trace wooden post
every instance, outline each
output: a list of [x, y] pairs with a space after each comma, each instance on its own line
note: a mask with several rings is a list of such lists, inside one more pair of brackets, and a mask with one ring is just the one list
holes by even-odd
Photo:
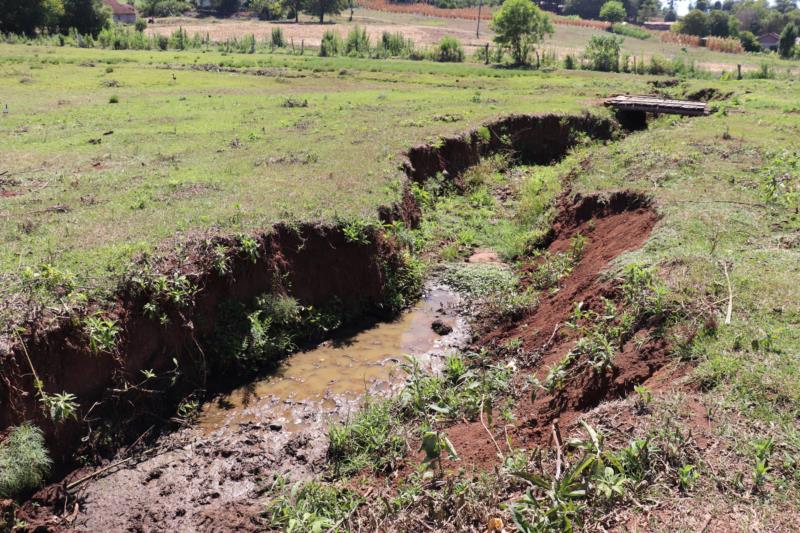
[[489, 56], [489, 43], [486, 43], [485, 46], [485, 64], [488, 65], [490, 61]]
[[480, 0], [479, 5], [478, 15], [477, 17], [476, 38], [479, 38], [480, 24], [481, 18], [482, 4], [482, 0]]
[[737, 80], [742, 80], [742, 77], [741, 64], [737, 64]]
[[290, 39], [292, 51], [293, 56], [295, 53], [295, 47], [293, 42], [293, 38]]
[[301, 46], [300, 55], [304, 55], [304, 40], [301, 40]]

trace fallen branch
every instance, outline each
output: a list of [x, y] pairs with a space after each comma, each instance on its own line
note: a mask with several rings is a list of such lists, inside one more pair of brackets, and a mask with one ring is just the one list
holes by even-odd
[[493, 443], [497, 450], [500, 458], [505, 458], [500, 448], [488, 427], [484, 422], [483, 417], [483, 408], [485, 403], [482, 398], [480, 409], [479, 417], [481, 424]]
[[723, 271], [727, 282], [728, 290], [728, 303], [725, 321], [725, 325], [730, 325], [732, 317], [733, 297], [732, 287], [728, 270], [728, 266], [727, 261], [722, 261]]

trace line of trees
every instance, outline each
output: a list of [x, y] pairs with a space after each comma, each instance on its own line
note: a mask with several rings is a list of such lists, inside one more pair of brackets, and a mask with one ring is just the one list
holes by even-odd
[[110, 12], [104, 5], [101, 0], [0, 0], [0, 32], [7, 33], [24, 34], [30, 36], [35, 35], [37, 31], [44, 29], [52, 33], [61, 33], [66, 34], [72, 28], [76, 29], [79, 33], [97, 35], [101, 29], [109, 23], [110, 17]]
[[764, 0], [744, 0], [737, 2], [726, 0], [724, 3], [717, 1], [712, 4], [707, 0], [697, 0], [693, 8], [676, 26], [676, 32], [703, 37], [710, 36], [739, 38], [746, 51], [758, 51], [762, 48], [755, 36], [772, 32], [782, 35], [778, 51], [782, 57], [791, 57], [797, 55], [795, 42], [800, 21], [800, 12], [797, 8], [796, 0], [776, 0], [775, 5], [771, 6]]

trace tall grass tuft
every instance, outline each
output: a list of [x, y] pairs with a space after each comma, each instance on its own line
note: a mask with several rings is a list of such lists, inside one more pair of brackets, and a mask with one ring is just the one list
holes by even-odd
[[0, 497], [7, 498], [14, 498], [28, 494], [40, 486], [50, 469], [52, 463], [45, 446], [43, 434], [39, 428], [29, 423], [13, 428], [4, 442], [0, 443]]
[[286, 46], [286, 42], [283, 31], [281, 27], [273, 27], [271, 34], [271, 44], [275, 47], [282, 48]]
[[332, 57], [338, 55], [343, 49], [343, 45], [342, 40], [338, 33], [332, 30], [326, 30], [321, 41], [319, 55], [322, 57]]
[[356, 25], [349, 32], [344, 45], [344, 54], [351, 57], [365, 57], [369, 56], [370, 48], [370, 40], [365, 28]]

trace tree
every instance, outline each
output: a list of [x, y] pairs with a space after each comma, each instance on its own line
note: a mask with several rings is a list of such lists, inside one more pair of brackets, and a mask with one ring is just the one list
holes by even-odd
[[282, 3], [287, 12], [287, 17], [294, 18], [296, 23], [299, 23], [299, 15], [303, 8], [304, 0], [283, 0]]
[[796, 0], [775, 0], [775, 9], [779, 12], [785, 14], [790, 12], [797, 8]]
[[110, 13], [101, 0], [63, 0], [64, 10], [64, 15], [61, 22], [61, 27], [64, 32], [74, 27], [79, 33], [97, 35], [101, 29], [107, 26], [110, 20]]
[[226, 17], [230, 16], [238, 12], [241, 6], [240, 0], [215, 0], [212, 2], [212, 6], [219, 16]]
[[626, 11], [622, 3], [616, 0], [608, 0], [602, 7], [599, 14], [601, 19], [614, 23], [623, 21], [626, 16]]
[[714, 10], [707, 16], [707, 30], [709, 35], [721, 37], [726, 37], [735, 36], [738, 32], [738, 19], [720, 10]]
[[696, 4], [695, 5], [695, 9], [705, 12], [708, 12], [710, 7], [708, 2], [706, 1], [708, 0], [697, 0]]
[[668, 0], [667, 7], [664, 12], [664, 20], [667, 22], [673, 22], [677, 20], [676, 0]]
[[680, 22], [678, 31], [683, 34], [694, 35], [702, 37], [708, 35], [708, 22], [706, 14], [699, 10], [696, 9], [689, 12]]
[[[563, 9], [565, 15], [576, 15], [585, 19], [595, 19], [599, 18], [600, 9], [601, 9], [606, 0], [566, 0]], [[637, 0], [631, 0], [635, 4]]]
[[786, 25], [781, 33], [778, 48], [780, 56], [784, 58], [789, 58], [793, 56], [799, 32], [797, 26], [793, 23]]
[[661, 5], [659, 0], [641, 0], [638, 7], [635, 18], [639, 22], [644, 22], [659, 15], [661, 11]]
[[760, 52], [762, 48], [757, 38], [753, 33], [748, 31], [744, 31], [739, 34], [739, 38], [743, 48], [748, 52]]
[[537, 44], [541, 43], [546, 35], [552, 35], [554, 30], [549, 16], [543, 12], [529, 0], [505, 0], [500, 10], [495, 13], [492, 19], [492, 27], [496, 34], [494, 41], [504, 48], [509, 49], [516, 63], [520, 65], [527, 64], [530, 52]]
[[303, 11], [308, 14], [319, 18], [319, 23], [324, 24], [324, 15], [339, 14], [346, 6], [346, 0], [308, 0], [304, 5]]
[[64, 13], [64, 8], [61, 0], [0, 0], [0, 32], [7, 33], [25, 34], [31, 36], [35, 35], [37, 29], [44, 28], [56, 30]]

